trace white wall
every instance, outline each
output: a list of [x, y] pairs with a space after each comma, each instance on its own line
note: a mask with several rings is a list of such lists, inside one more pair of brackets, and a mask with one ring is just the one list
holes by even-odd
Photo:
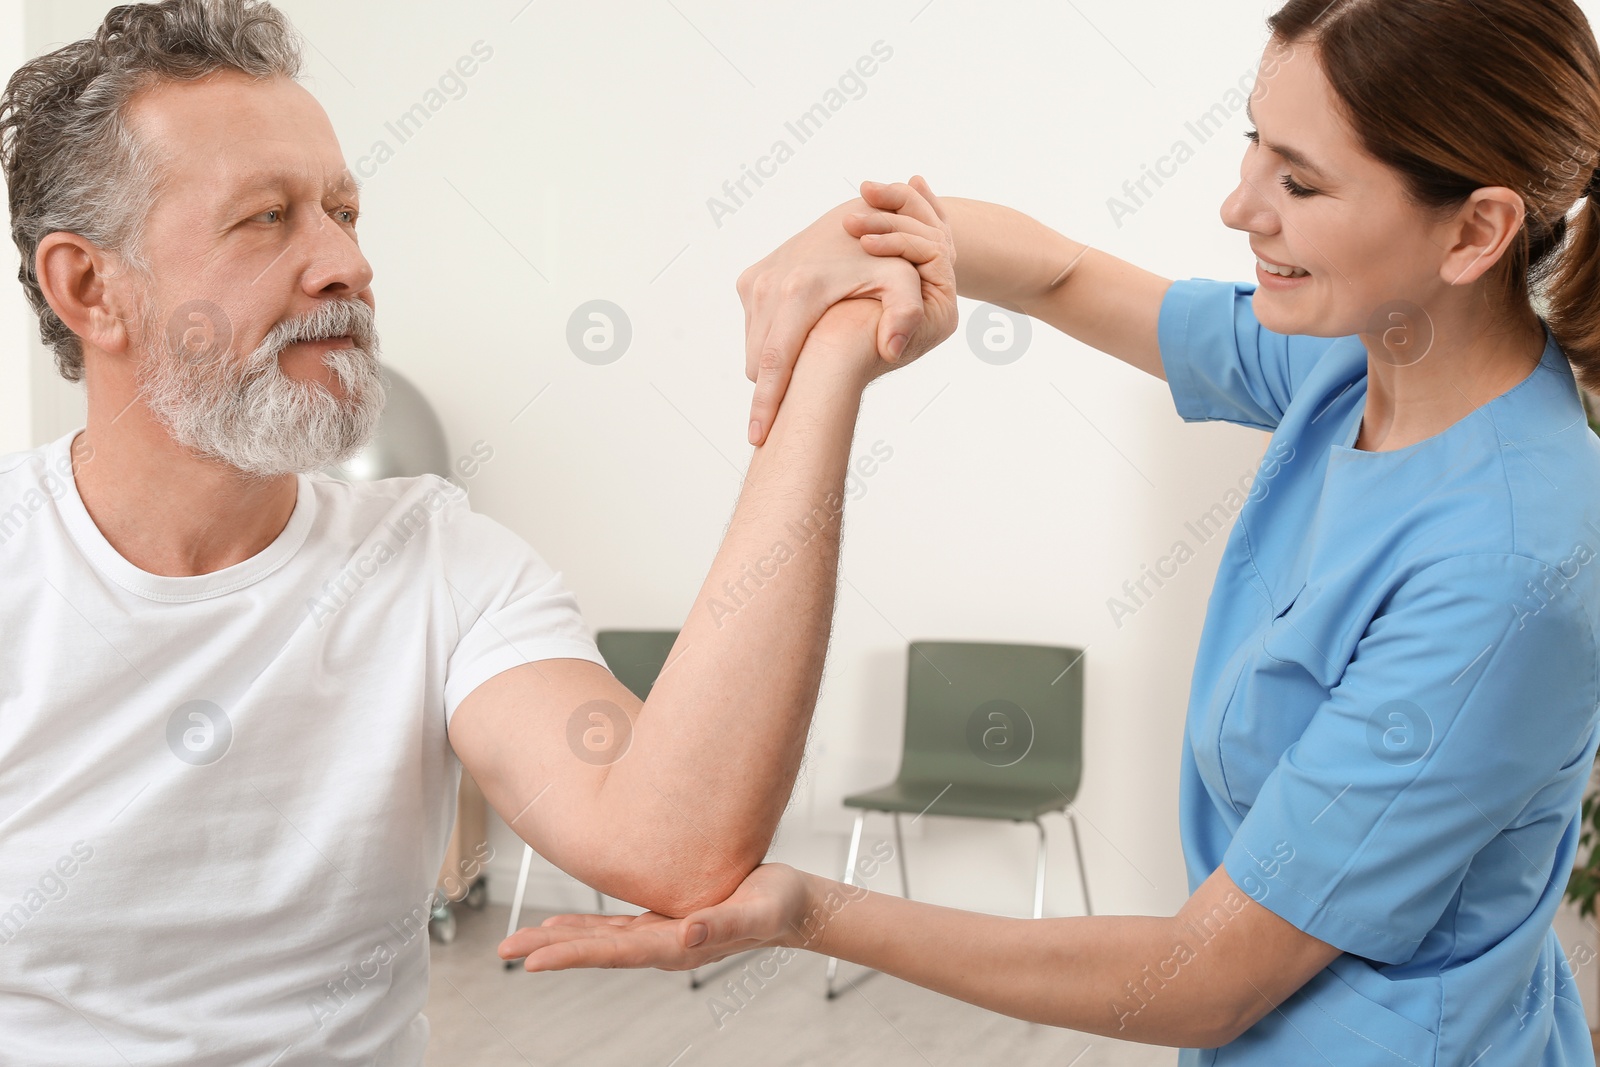
[[[470, 484], [475, 506], [517, 529], [563, 571], [595, 628], [679, 626], [718, 544], [748, 455], [737, 273], [870, 177], [889, 181], [924, 172], [938, 191], [1011, 204], [1078, 238], [1171, 277], [1253, 277], [1246, 238], [1219, 223], [1217, 208], [1236, 180], [1244, 116], [1202, 145], [1185, 125], [1250, 81], [1264, 38], [1260, 1], [1126, 6], [1109, 0], [984, 4], [971, 0], [738, 4], [725, 0], [566, 4], [283, 1], [310, 43], [310, 86], [331, 113], [351, 163], [367, 172], [362, 241], [374, 264], [387, 359], [420, 384], [439, 409], [457, 454], [485, 441], [495, 457]], [[1079, 802], [1095, 905], [1102, 913], [1172, 913], [1187, 895], [1176, 825], [1179, 746], [1194, 650], [1222, 543], [1214, 541], [1120, 630], [1105, 603], [1257, 462], [1266, 435], [1229, 425], [1183, 425], [1164, 384], [1041, 327], [1024, 359], [1000, 368], [978, 360], [962, 337], [869, 391], [856, 450], [882, 440], [894, 453], [850, 509], [834, 644], [803, 777], [775, 845], [775, 857], [832, 873], [842, 862], [848, 819], [838, 798], [891, 777], [897, 763], [906, 640], [933, 637], [1049, 642], [1087, 647], [1087, 767]], [[1032, 831], [925, 818], [908, 846], [917, 895], [951, 905], [1024, 915], [1031, 899]], [[881, 40], [894, 54], [746, 203], [716, 224], [706, 201], [789, 133], [785, 128]], [[623, 306], [633, 325], [632, 348], [608, 367], [582, 363], [564, 343], [568, 314], [595, 297]], [[29, 54], [93, 31], [107, 0], [27, 0]], [[405, 144], [387, 128], [481, 40], [493, 53]], [[1114, 223], [1107, 201], [1182, 138], [1197, 154], [1131, 217]], [[43, 372], [34, 383], [34, 441], [55, 437], [82, 418], [79, 394]], [[1074, 914], [1081, 908], [1066, 828], [1055, 816], [1048, 912]], [[587, 906], [584, 892], [540, 862], [533, 901], [555, 907]], [[498, 824], [495, 896], [508, 896], [519, 844]], [[394, 155], [375, 167], [360, 163], [382, 139]]]
[[[7, 228], [6, 236], [0, 239], [0, 455], [30, 447], [32, 443], [29, 364], [32, 315], [20, 288], [11, 280], [17, 277], [19, 258]], [[26, 58], [23, 0], [0, 0], [0, 71], [8, 74]]]

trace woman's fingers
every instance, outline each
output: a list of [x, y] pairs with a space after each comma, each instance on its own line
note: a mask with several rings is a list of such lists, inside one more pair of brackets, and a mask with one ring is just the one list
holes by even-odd
[[926, 238], [907, 233], [897, 232], [885, 234], [866, 234], [861, 239], [863, 248], [874, 255], [903, 258], [914, 264], [920, 265], [934, 261], [945, 253], [943, 246]]
[[[755, 382], [748, 428], [748, 443], [758, 446], [766, 439], [788, 387], [801, 349], [812, 328], [832, 304], [822, 290], [797, 282], [775, 296], [757, 302], [747, 338], [747, 373]], [[880, 300], [884, 309], [878, 326], [877, 345], [881, 357], [892, 362], [923, 322], [921, 283], [913, 263], [902, 269], [885, 258], [863, 260], [863, 279], [836, 299], [870, 296]], [[748, 363], [748, 352], [754, 352], [754, 363]]]
[[630, 915], [571, 914], [552, 915], [541, 922], [541, 927], [564, 926], [627, 925], [633, 922], [638, 916]]
[[[740, 275], [736, 286], [745, 311], [746, 376], [755, 384], [746, 434], [751, 445], [760, 446], [766, 439], [784, 397], [805, 339], [830, 306], [851, 297], [873, 297], [884, 305], [875, 343], [885, 362], [899, 363], [908, 349], [923, 350], [922, 339], [942, 334], [931, 321], [926, 284], [942, 285], [950, 269], [942, 263], [929, 268], [933, 247], [943, 244], [947, 261], [954, 262], [949, 229], [929, 185], [918, 176], [908, 183], [862, 183], [863, 199], [838, 206]], [[874, 232], [907, 234], [922, 241], [862, 241], [864, 234]], [[861, 223], [840, 217], [865, 207], [874, 213]], [[897, 258], [906, 259], [905, 268], [892, 262]], [[941, 305], [940, 321], [949, 316]]]
[[754, 363], [746, 366], [755, 385], [752, 397], [748, 438], [750, 444], [759, 445], [764, 441], [787, 389], [800, 350], [811, 329], [829, 306], [811, 288], [791, 282], [778, 298], [762, 301], [747, 334], [747, 343], [754, 354]]
[[500, 944], [499, 955], [504, 959], [522, 958], [527, 972], [581, 968], [658, 968], [679, 970], [691, 968], [761, 943], [748, 933], [760, 925], [763, 917], [744, 907], [720, 905], [684, 919], [616, 926], [603, 922], [586, 925], [548, 925], [520, 930]]
[[946, 234], [942, 228], [924, 223], [908, 216], [886, 211], [877, 211], [868, 213], [855, 213], [844, 217], [843, 224], [847, 232], [858, 238], [870, 234], [883, 234], [893, 232], [906, 232], [932, 240], [942, 240]]
[[676, 930], [680, 923], [668, 923], [645, 927], [624, 927], [546, 928], [553, 938], [529, 949], [524, 960], [524, 969], [531, 972], [574, 968], [657, 967], [678, 968], [687, 964], [684, 952], [679, 946]]
[[555, 914], [547, 918], [538, 927], [523, 927], [502, 940], [497, 950], [503, 959], [522, 958], [533, 948], [549, 943], [552, 939], [571, 936], [573, 931], [597, 929], [610, 930], [655, 922], [668, 922], [664, 917], [648, 913], [640, 915], [573, 914]]
[[877, 349], [881, 358], [890, 363], [898, 360], [910, 338], [921, 328], [925, 315], [920, 278], [916, 269], [893, 271], [893, 280], [886, 284], [879, 295], [883, 306], [883, 312], [878, 326]]
[[902, 258], [915, 267], [919, 277], [919, 327], [925, 327], [927, 336], [913, 335], [914, 356], [945, 339], [955, 325], [954, 239], [941, 204], [924, 178], [917, 174], [910, 182], [887, 185], [864, 183], [863, 199], [878, 211], [849, 213], [842, 221], [845, 230], [857, 237], [863, 250], [878, 258]]
[[929, 204], [941, 222], [947, 222], [947, 217], [941, 203], [928, 184], [925, 178], [920, 175], [915, 175], [910, 179], [909, 183]]
[[863, 199], [876, 208], [909, 216], [929, 225], [939, 225], [943, 220], [930, 203], [918, 189], [907, 183], [883, 184], [865, 181], [861, 188]]
[[[758, 446], [766, 439], [791, 378], [793, 366], [805, 334], [791, 340], [794, 330], [791, 326], [781, 334], [776, 328], [763, 340], [759, 353], [747, 435], [750, 445]], [[788, 322], [796, 321], [792, 316]]]

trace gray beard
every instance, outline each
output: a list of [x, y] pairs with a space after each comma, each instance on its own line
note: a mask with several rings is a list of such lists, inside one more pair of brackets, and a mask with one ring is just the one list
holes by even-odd
[[[199, 308], [165, 329], [146, 330], [150, 352], [139, 368], [139, 385], [149, 408], [177, 444], [202, 457], [218, 460], [250, 476], [267, 477], [318, 470], [345, 461], [362, 449], [375, 432], [386, 396], [379, 374], [379, 346], [370, 306], [355, 299], [326, 300], [313, 313], [278, 324], [252, 353], [241, 359], [231, 352], [231, 328], [220, 308], [197, 301], [182, 307]], [[323, 359], [346, 393], [341, 400], [317, 382], [297, 380], [284, 375], [278, 361], [283, 349], [298, 340], [350, 335], [355, 347], [328, 351]], [[191, 344], [195, 331], [181, 328], [192, 321], [208, 327], [204, 344]]]

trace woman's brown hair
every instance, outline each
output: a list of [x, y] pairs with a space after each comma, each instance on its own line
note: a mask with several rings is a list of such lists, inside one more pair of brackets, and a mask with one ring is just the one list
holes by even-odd
[[1399, 173], [1410, 198], [1425, 210], [1446, 211], [1459, 207], [1476, 188], [1496, 186], [1517, 190], [1526, 203], [1525, 228], [1490, 275], [1505, 312], [1513, 314], [1541, 299], [1547, 309], [1543, 316], [1583, 387], [1600, 393], [1600, 196], [1581, 201], [1600, 161], [1600, 50], [1590, 24], [1574, 0], [1290, 0], [1267, 21], [1274, 37], [1284, 43], [1311, 45], [1364, 150]]

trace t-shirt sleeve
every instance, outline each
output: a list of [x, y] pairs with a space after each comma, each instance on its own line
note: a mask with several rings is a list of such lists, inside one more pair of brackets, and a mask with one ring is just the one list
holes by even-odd
[[459, 639], [448, 660], [444, 689], [447, 724], [460, 702], [480, 684], [505, 670], [534, 660], [577, 657], [605, 665], [580, 611], [574, 594], [566, 588], [560, 572], [553, 570], [528, 542], [490, 517], [471, 510], [466, 494], [441, 478], [438, 490], [450, 496], [442, 511], [440, 529], [443, 571], [458, 622]]
[[1340, 681], [1266, 779], [1224, 855], [1223, 866], [1241, 889], [1265, 888], [1258, 902], [1307, 933], [1355, 955], [1394, 964], [1409, 960], [1449, 905], [1474, 855], [1512, 825], [1563, 767], [1582, 757], [1594, 727], [1597, 699], [1597, 651], [1587, 609], [1558, 570], [1528, 557], [1506, 554], [1458, 556], [1430, 565], [1401, 583], [1366, 629]]
[[1223, 421], [1269, 431], [1276, 429], [1295, 392], [1318, 356], [1338, 339], [1279, 334], [1263, 328], [1252, 311], [1256, 284], [1198, 278], [1174, 281], [1164, 296], [1157, 321], [1160, 356], [1178, 414], [1187, 422]]

